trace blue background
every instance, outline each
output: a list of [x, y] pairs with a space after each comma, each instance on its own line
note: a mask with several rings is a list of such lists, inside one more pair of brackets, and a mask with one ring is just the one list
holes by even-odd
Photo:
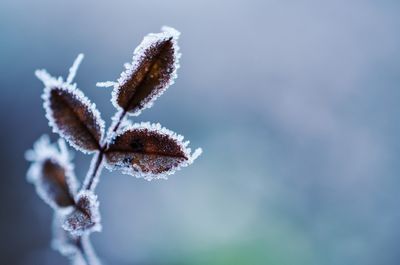
[[[67, 260], [49, 248], [52, 211], [37, 196], [25, 179], [28, 166], [23, 154], [41, 134], [46, 133], [57, 139], [47, 125], [40, 96], [43, 86], [32, 73], [38, 68], [47, 68], [51, 74], [66, 76], [70, 65], [79, 52], [86, 55], [76, 78], [78, 85], [97, 105], [108, 124], [114, 110], [110, 102], [111, 89], [94, 87], [96, 82], [116, 79], [145, 34], [159, 31], [162, 25], [173, 26], [183, 33], [179, 42], [183, 54], [177, 81], [154, 105], [134, 120], [156, 122], [191, 139], [193, 149], [201, 145], [205, 152], [191, 167], [183, 169], [166, 181], [146, 181], [104, 170], [98, 188], [104, 230], [91, 236], [95, 247], [105, 264], [207, 264], [211, 265], [234, 264], [258, 265], [275, 264], [319, 265], [372, 264], [400, 265], [399, 157], [400, 149], [400, 123], [398, 103], [400, 96], [400, 1], [346, 0], [324, 1], [301, 0], [100, 1], [1, 0], [0, 5], [0, 154], [2, 173], [0, 179], [0, 264], [39, 265], [67, 264]], [[81, 180], [88, 169], [90, 158], [76, 152], [76, 173]]]

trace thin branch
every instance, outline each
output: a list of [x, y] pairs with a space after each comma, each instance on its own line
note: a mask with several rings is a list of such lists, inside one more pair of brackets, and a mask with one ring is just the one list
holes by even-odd
[[116, 82], [112, 81], [106, 81], [104, 82], [98, 82], [96, 83], [96, 87], [104, 87], [106, 88], [114, 86], [116, 84], [118, 84]]
[[[82, 190], [89, 190], [94, 191], [98, 181], [98, 178], [100, 174], [103, 167], [103, 165], [104, 153], [110, 143], [111, 136], [117, 131], [121, 124], [127, 113], [125, 110], [120, 112], [120, 114], [118, 118], [114, 120], [113, 125], [110, 127], [112, 128], [108, 133], [107, 138], [106, 136], [107, 141], [103, 144], [98, 152], [93, 158], [91, 162], [91, 165], [87, 174]], [[115, 114], [118, 116], [119, 112]]]
[[[107, 141], [102, 145], [100, 149], [97, 153], [93, 158], [83, 186], [82, 185], [82, 190], [89, 190], [94, 191], [98, 181], [99, 176], [103, 167], [103, 163], [104, 153], [110, 143], [111, 136], [117, 131], [121, 124], [127, 113], [125, 110], [113, 121], [112, 129], [108, 133], [107, 138], [106, 136]], [[84, 238], [81, 236], [78, 237], [77, 246], [81, 254], [87, 265], [96, 265], [100, 264], [95, 255], [93, 255], [94, 251], [89, 240], [88, 235], [86, 239], [87, 242], [83, 242]], [[90, 248], [91, 253], [88, 253], [88, 248]], [[116, 113], [117, 116], [120, 113]]]
[[84, 57], [84, 54], [80, 53], [75, 60], [73, 64], [69, 70], [69, 73], [66, 82], [67, 84], [71, 84], [76, 75], [76, 73]]
[[100, 265], [100, 261], [97, 259], [97, 255], [95, 254], [88, 235], [84, 236], [80, 236], [77, 240], [77, 244], [76, 245], [81, 255], [83, 260], [85, 261], [86, 265]]
[[104, 148], [102, 147], [93, 158], [83, 186], [81, 190], [89, 190], [94, 191], [98, 181], [98, 176], [100, 175], [103, 165], [102, 165], [104, 153]]

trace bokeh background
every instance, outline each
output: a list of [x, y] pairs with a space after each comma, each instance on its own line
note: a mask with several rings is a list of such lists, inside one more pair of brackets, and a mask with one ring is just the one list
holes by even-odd
[[[180, 47], [183, 54], [177, 82], [158, 100], [153, 108], [146, 111], [136, 120], [158, 122], [190, 139], [193, 147], [203, 147], [204, 153], [195, 164], [178, 172], [167, 181], [148, 182], [125, 175], [104, 171], [98, 188], [104, 229], [91, 237], [104, 264], [207, 265], [243, 264], [247, 265], [288, 264], [305, 265], [400, 264], [400, 194], [399, 189], [400, 123], [398, 103], [400, 96], [400, 1], [390, 0], [303, 0], [99, 1], [1, 0], [0, 5], [0, 144], [1, 148], [0, 207], [0, 263], [23, 265], [68, 265], [66, 259], [49, 248], [52, 211], [37, 196], [24, 177], [28, 166], [23, 154], [41, 134], [46, 133], [57, 139], [48, 127], [40, 97], [43, 86], [33, 75], [35, 68], [47, 68], [52, 74], [66, 76], [69, 67], [77, 54], [82, 51], [86, 56], [76, 78], [79, 86], [98, 106], [104, 119], [109, 120], [114, 110], [109, 100], [111, 89], [94, 87], [97, 81], [115, 80], [145, 34], [159, 31], [162, 25], [170, 25], [181, 31]], [[75, 152], [76, 173], [82, 180], [91, 158]]]

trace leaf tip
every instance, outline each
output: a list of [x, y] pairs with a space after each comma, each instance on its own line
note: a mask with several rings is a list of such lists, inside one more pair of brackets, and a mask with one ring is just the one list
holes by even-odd
[[191, 162], [192, 162], [198, 158], [203, 152], [203, 149], [201, 148], [197, 148], [193, 153], [190, 158]]
[[49, 74], [46, 69], [37, 69], [35, 72], [35, 76], [46, 86], [44, 87], [48, 87], [61, 84], [59, 83], [61, 82], [62, 84], [62, 78], [60, 77], [57, 79]]
[[161, 27], [161, 31], [162, 31], [169, 34], [170, 35], [175, 39], [178, 39], [180, 37], [181, 33], [179, 31], [172, 27], [164, 25], [164, 26]]

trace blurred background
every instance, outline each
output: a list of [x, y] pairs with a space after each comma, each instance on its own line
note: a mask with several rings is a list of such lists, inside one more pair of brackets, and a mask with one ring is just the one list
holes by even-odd
[[[156, 103], [135, 120], [156, 122], [189, 138], [193, 148], [201, 146], [205, 152], [193, 165], [180, 171], [165, 181], [147, 181], [104, 170], [98, 187], [104, 232], [93, 234], [92, 241], [104, 264], [201, 265], [243, 264], [247, 265], [288, 264], [304, 265], [385, 264], [400, 264], [399, 158], [400, 152], [400, 122], [398, 104], [400, 97], [400, 1], [351, 0], [319, 1], [305, 0], [98, 1], [2, 0], [0, 5], [0, 121], [2, 125], [0, 136], [2, 175], [0, 179], [0, 263], [23, 265], [63, 265], [69, 262], [50, 248], [52, 210], [38, 198], [32, 185], [26, 182], [25, 175], [29, 165], [24, 159], [24, 153], [41, 134], [46, 133], [57, 139], [47, 125], [41, 99], [43, 86], [34, 76], [34, 69], [47, 68], [51, 74], [65, 76], [76, 55], [82, 51], [86, 56], [76, 78], [78, 85], [97, 105], [107, 123], [115, 111], [110, 102], [111, 88], [95, 88], [95, 82], [116, 79], [123, 69], [123, 63], [130, 61], [133, 50], [147, 33], [159, 31], [162, 25], [173, 26], [182, 32], [180, 45], [183, 55], [177, 81]], [[90, 158], [75, 151], [76, 174], [82, 179], [88, 169]]]

